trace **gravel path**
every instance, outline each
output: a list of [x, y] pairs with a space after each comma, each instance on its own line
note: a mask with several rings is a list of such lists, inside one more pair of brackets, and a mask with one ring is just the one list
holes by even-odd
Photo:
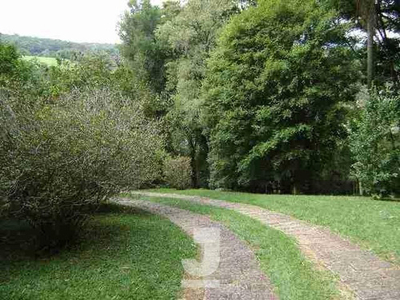
[[305, 256], [313, 261], [319, 266], [329, 270], [338, 275], [343, 285], [352, 291], [357, 299], [364, 300], [400, 300], [400, 267], [382, 260], [378, 257], [369, 252], [329, 231], [328, 229], [313, 225], [303, 221], [298, 220], [286, 215], [269, 211], [260, 207], [251, 205], [210, 199], [201, 197], [172, 194], [151, 193], [145, 192], [132, 193], [135, 194], [154, 197], [176, 198], [189, 201], [205, 205], [210, 205], [234, 210], [257, 220], [270, 227], [280, 230], [286, 234], [295, 238], [298, 242], [300, 248]]
[[[195, 214], [188, 211], [159, 204], [147, 201], [135, 201], [131, 199], [116, 199], [115, 202], [124, 205], [132, 206], [138, 208], [166, 217], [181, 228], [188, 234], [192, 235], [202, 229], [213, 232], [218, 232], [220, 237], [219, 250], [207, 250], [207, 246], [202, 246], [201, 256], [209, 259], [203, 259], [204, 263], [217, 260], [216, 270], [213, 274], [206, 276], [200, 276], [186, 273], [182, 284], [184, 288], [184, 298], [189, 300], [198, 299], [212, 300], [217, 299], [247, 300], [278, 299], [274, 294], [269, 280], [260, 269], [254, 254], [245, 243], [238, 238], [232, 232], [222, 225], [212, 221], [206, 216]], [[196, 288], [193, 288], [193, 284], [200, 285]]]

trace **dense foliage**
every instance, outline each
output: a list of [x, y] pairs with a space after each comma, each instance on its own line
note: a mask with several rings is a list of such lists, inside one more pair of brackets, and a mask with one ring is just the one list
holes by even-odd
[[149, 0], [142, 1], [129, 1], [129, 12], [126, 12], [119, 25], [120, 29], [120, 36], [123, 43], [121, 47], [122, 55], [128, 60], [131, 67], [134, 71], [138, 80], [148, 83], [152, 90], [157, 93], [161, 93], [165, 87], [166, 77], [165, 68], [165, 64], [169, 57], [171, 55], [155, 37], [155, 31], [158, 26], [170, 18], [169, 14], [176, 15], [179, 10], [179, 5], [176, 4], [174, 9], [171, 8], [163, 11], [157, 6], [152, 6]]
[[359, 103], [363, 108], [360, 118], [355, 121], [354, 127], [350, 137], [350, 145], [356, 161], [353, 167], [355, 176], [359, 179], [362, 184], [363, 193], [373, 194], [379, 196], [386, 196], [396, 191], [400, 191], [400, 97], [389, 90], [378, 94], [374, 94], [364, 103]]
[[349, 146], [349, 124], [363, 124], [363, 108], [355, 103], [356, 94], [366, 102], [369, 96], [360, 92], [366, 87], [380, 89], [388, 83], [392, 85], [396, 94], [399, 67], [398, 46], [398, 2], [389, 0], [373, 1], [307, 0], [297, 1], [268, 0], [252, 1], [227, 0], [209, 1], [190, 0], [181, 5], [176, 1], [166, 1], [163, 7], [152, 6], [149, 0], [130, 2], [130, 9], [123, 18], [121, 24], [122, 53], [136, 77], [154, 92], [152, 105], [156, 118], [162, 117], [167, 138], [167, 151], [174, 156], [184, 155], [191, 158], [192, 186], [283, 193], [354, 193], [365, 178], [350, 171], [361, 160]]
[[166, 182], [170, 187], [175, 188], [181, 190], [191, 188], [192, 178], [191, 159], [187, 157], [182, 157], [172, 158], [170, 157], [165, 160], [164, 167], [164, 178]]
[[299, 1], [259, 1], [257, 7], [249, 9], [233, 19], [223, 32], [218, 46], [209, 63], [209, 70], [205, 87], [208, 124], [211, 131], [210, 139], [211, 186], [227, 188], [249, 187], [253, 189], [270, 190], [313, 192], [313, 184], [324, 169], [328, 167], [337, 147], [337, 142], [346, 137], [343, 125], [345, 116], [343, 103], [353, 100], [354, 90], [351, 84], [356, 79], [350, 50], [343, 46], [345, 27], [335, 23], [335, 14], [317, 6], [314, 1], [305, 0], [299, 5]]
[[101, 202], [124, 189], [137, 188], [161, 178], [160, 155], [163, 148], [163, 138], [160, 132], [159, 122], [146, 118], [149, 93], [139, 84], [131, 83], [132, 72], [124, 66], [117, 66], [111, 56], [87, 54], [74, 62], [63, 62], [60, 66], [48, 67], [36, 62], [24, 61], [14, 46], [0, 43], [1, 64], [0, 99], [0, 118], [2, 125], [0, 129], [0, 216], [28, 220], [37, 230], [39, 247], [53, 247], [67, 243], [75, 236], [85, 219], [88, 210], [92, 210]]
[[14, 82], [14, 84], [18, 82], [26, 84], [29, 81], [36, 80], [31, 76], [33, 73], [34, 65], [27, 63], [20, 59], [21, 56], [17, 48], [11, 45], [0, 42], [0, 91], [6, 87], [10, 87]]
[[[374, 84], [382, 87], [388, 80], [399, 86], [400, 82], [400, 34], [400, 2], [397, 0], [356, 0], [352, 1], [344, 0], [324, 0], [324, 2], [339, 11], [342, 18], [349, 21], [353, 24], [355, 29], [365, 32], [365, 36], [360, 37], [360, 32], [355, 32], [354, 37], [349, 39], [349, 43], [353, 44], [352, 48], [362, 57], [368, 52], [368, 59], [363, 62], [367, 66], [362, 69], [365, 73], [369, 84]], [[361, 49], [359, 46], [360, 43], [364, 45]]]
[[12, 216], [28, 220], [33, 225], [41, 230], [45, 237], [55, 241], [67, 241], [73, 232], [64, 230], [82, 221], [84, 211], [97, 204], [123, 189], [136, 188], [159, 177], [157, 155], [162, 145], [156, 125], [145, 120], [140, 104], [131, 101], [112, 91], [99, 90], [97, 91], [74, 91], [52, 102], [39, 100], [29, 103], [10, 97], [1, 99], [0, 118], [2, 125], [0, 132], [1, 139], [0, 148], [0, 198]]
[[187, 3], [178, 16], [166, 22], [157, 29], [156, 36], [169, 49], [175, 53], [175, 59], [167, 63], [167, 88], [173, 104], [166, 118], [169, 123], [169, 131], [171, 138], [171, 147], [177, 154], [189, 156], [192, 162], [192, 184], [196, 187], [207, 187], [209, 174], [207, 162], [208, 148], [206, 136], [199, 118], [202, 110], [201, 87], [207, 69], [206, 62], [209, 57], [211, 50], [215, 47], [217, 34], [232, 14], [238, 12], [238, 8], [234, 1], [228, 0], [194, 0]]

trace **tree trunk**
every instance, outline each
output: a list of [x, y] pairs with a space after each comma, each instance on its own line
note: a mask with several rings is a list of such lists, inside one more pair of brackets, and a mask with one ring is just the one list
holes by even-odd
[[368, 37], [367, 48], [367, 72], [368, 88], [371, 88], [373, 86], [374, 76], [374, 47], [375, 25], [375, 20], [376, 14], [375, 1], [372, 1], [372, 2], [368, 11], [367, 24]]
[[197, 176], [196, 157], [196, 147], [195, 143], [191, 137], [188, 138], [189, 144], [189, 149], [191, 161], [192, 177], [192, 188], [197, 188], [198, 186]]

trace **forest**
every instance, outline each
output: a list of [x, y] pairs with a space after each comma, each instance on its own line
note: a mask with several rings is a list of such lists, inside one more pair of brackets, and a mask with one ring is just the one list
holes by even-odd
[[219, 1], [189, 1], [182, 7], [175, 2], [166, 2], [162, 9], [152, 6], [149, 1], [131, 2], [130, 11], [120, 22], [120, 35], [122, 40], [121, 53], [136, 77], [151, 93], [153, 116], [163, 120], [167, 153], [173, 157], [189, 157], [192, 177], [190, 186], [269, 193], [343, 194], [369, 194], [387, 196], [399, 191], [399, 110], [398, 90], [400, 65], [399, 40], [399, 7], [397, 1], [342, 1], [338, 0], [314, 1], [297, 1]]

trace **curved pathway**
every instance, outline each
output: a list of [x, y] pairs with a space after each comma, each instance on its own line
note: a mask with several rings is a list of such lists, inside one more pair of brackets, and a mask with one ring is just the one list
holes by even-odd
[[269, 211], [257, 206], [211, 199], [202, 197], [173, 194], [166, 194], [147, 192], [134, 192], [131, 194], [153, 197], [175, 198], [193, 202], [205, 205], [210, 205], [234, 210], [259, 221], [266, 225], [279, 230], [296, 239], [304, 255], [313, 261], [318, 265], [331, 271], [339, 276], [342, 284], [348, 287], [355, 295], [357, 299], [364, 300], [400, 300], [400, 267], [382, 260], [378, 257], [369, 252], [329, 231], [328, 229], [295, 219], [287, 215]]
[[[211, 221], [208, 217], [192, 213], [184, 210], [147, 201], [137, 201], [130, 199], [114, 199], [115, 202], [123, 205], [132, 206], [141, 209], [166, 217], [181, 228], [190, 235], [200, 229], [217, 230], [220, 236], [219, 251], [211, 254], [218, 258], [219, 263], [216, 270], [213, 274], [202, 277], [197, 277], [186, 273], [183, 281], [184, 291], [184, 297], [191, 300], [196, 299], [214, 300], [218, 299], [269, 300], [276, 300], [277, 298], [272, 291], [272, 287], [269, 280], [260, 269], [254, 254], [245, 243], [238, 238], [229, 230], [221, 224]], [[204, 246], [202, 256], [206, 257]]]

